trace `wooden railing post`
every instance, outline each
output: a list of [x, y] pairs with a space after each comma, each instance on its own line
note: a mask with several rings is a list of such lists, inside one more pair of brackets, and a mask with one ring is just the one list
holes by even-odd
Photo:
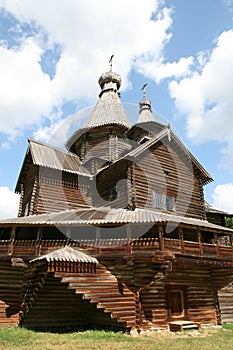
[[178, 229], [179, 233], [179, 238], [181, 242], [181, 250], [183, 254], [185, 250], [184, 242], [184, 239], [183, 228], [179, 227]]
[[13, 253], [14, 248], [15, 232], [15, 228], [14, 225], [11, 229], [11, 234], [10, 243], [8, 247], [8, 255], [12, 255]]
[[36, 247], [36, 255], [41, 255], [41, 248], [42, 232], [42, 227], [39, 227], [37, 231]]
[[131, 225], [129, 224], [127, 224], [127, 253], [131, 253], [131, 245], [130, 245], [132, 238]]
[[159, 247], [161, 252], [165, 251], [164, 250], [164, 226], [160, 225], [159, 226]]
[[202, 241], [201, 232], [199, 228], [197, 228], [197, 234], [199, 247], [200, 251], [200, 255], [203, 256], [203, 250]]
[[218, 238], [217, 233], [214, 233], [214, 239], [216, 247], [216, 255], [219, 256], [220, 256], [220, 251], [218, 242]]
[[95, 247], [95, 251], [96, 253], [100, 253], [100, 233], [101, 229], [100, 227], [96, 227], [96, 236]]

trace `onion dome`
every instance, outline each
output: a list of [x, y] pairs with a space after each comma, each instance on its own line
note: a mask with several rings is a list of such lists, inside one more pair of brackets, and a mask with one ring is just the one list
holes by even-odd
[[106, 125], [114, 124], [122, 126], [130, 129], [130, 123], [127, 116], [119, 96], [118, 90], [121, 85], [121, 79], [120, 75], [110, 70], [102, 74], [99, 79], [99, 84], [101, 88], [101, 91], [99, 95], [99, 100], [93, 110], [84, 128], [91, 128]]
[[106, 72], [101, 75], [98, 82], [102, 90], [100, 94], [101, 96], [103, 93], [103, 92], [109, 89], [112, 89], [116, 91], [120, 88], [121, 84], [121, 79], [120, 75], [114, 72], [110, 71], [108, 72]]

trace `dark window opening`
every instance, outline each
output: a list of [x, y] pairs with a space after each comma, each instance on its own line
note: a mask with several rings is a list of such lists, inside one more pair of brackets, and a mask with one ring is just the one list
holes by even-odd
[[37, 236], [37, 228], [35, 227], [19, 227], [21, 228], [17, 228], [15, 234], [15, 240], [36, 240]]
[[150, 140], [152, 138], [150, 138], [146, 136], [145, 136], [138, 142], [141, 144], [142, 144]]
[[42, 239], [45, 240], [66, 240], [66, 237], [64, 232], [63, 234], [63, 230], [65, 233], [65, 228], [63, 228], [60, 230], [56, 227], [44, 227], [42, 230]]
[[11, 238], [11, 228], [9, 227], [5, 228], [0, 228], [0, 240], [10, 240]]

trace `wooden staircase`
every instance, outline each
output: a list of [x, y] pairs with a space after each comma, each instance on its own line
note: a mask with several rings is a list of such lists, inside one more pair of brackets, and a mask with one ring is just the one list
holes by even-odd
[[68, 289], [74, 290], [76, 294], [82, 295], [82, 299], [91, 301], [89, 303], [95, 303], [97, 309], [103, 309], [104, 313], [110, 313], [111, 319], [115, 319], [120, 323], [124, 323], [123, 328], [130, 328], [135, 326], [136, 319], [135, 310], [135, 295], [124, 283], [120, 283], [115, 276], [108, 271], [105, 266], [98, 264], [96, 268], [96, 274], [81, 273], [72, 273], [56, 272], [53, 277], [61, 278], [61, 283], [65, 283], [68, 284]]

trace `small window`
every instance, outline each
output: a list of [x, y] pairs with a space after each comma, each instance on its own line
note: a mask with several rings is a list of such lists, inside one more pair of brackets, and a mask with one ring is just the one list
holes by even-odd
[[155, 192], [154, 194], [155, 200], [155, 204], [156, 208], [160, 208], [162, 209], [164, 208], [163, 199], [163, 195], [161, 193]]
[[145, 136], [139, 141], [140, 143], [141, 144], [142, 144], [150, 140], [151, 138], [147, 136]]
[[174, 210], [174, 197], [169, 195], [166, 195], [166, 209], [170, 211]]
[[155, 208], [162, 209], [169, 211], [174, 211], [175, 207], [175, 200], [174, 196], [169, 195], [160, 193], [161, 192], [153, 192], [153, 204]]

